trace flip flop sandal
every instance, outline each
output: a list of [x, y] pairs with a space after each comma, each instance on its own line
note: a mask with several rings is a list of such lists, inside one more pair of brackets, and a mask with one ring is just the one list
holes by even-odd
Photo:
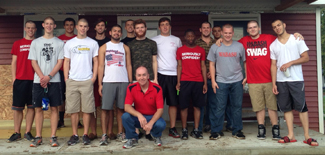
[[[278, 142], [279, 143], [290, 143], [297, 142], [297, 140], [296, 139], [292, 140], [289, 140], [291, 139], [287, 136], [285, 136], [281, 138]], [[283, 141], [282, 142], [282, 140], [283, 140]]]
[[[318, 143], [317, 140], [313, 139], [314, 138], [310, 138], [307, 140], [302, 141], [306, 144], [310, 145], [311, 146], [318, 146]], [[317, 144], [313, 143], [312, 145], [312, 142], [316, 142]]]

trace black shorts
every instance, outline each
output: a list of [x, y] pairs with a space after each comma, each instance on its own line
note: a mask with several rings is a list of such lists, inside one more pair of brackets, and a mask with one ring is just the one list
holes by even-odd
[[[60, 82], [56, 82], [48, 85], [48, 90], [47, 97], [49, 98], [50, 102], [49, 106], [54, 107], [62, 105], [63, 101], [62, 103], [61, 83]], [[34, 83], [33, 86], [33, 107], [42, 107], [42, 98], [45, 97], [45, 92], [43, 87], [38, 83]]]
[[177, 76], [164, 75], [159, 73], [158, 74], [158, 82], [161, 87], [163, 91], [163, 99], [166, 100], [166, 104], [170, 106], [176, 106], [180, 103], [177, 101], [179, 101], [176, 88], [177, 82]]
[[66, 90], [66, 85], [64, 77], [64, 74], [62, 70], [59, 70], [60, 77], [61, 83], [61, 90], [62, 94], [61, 94], [63, 102], [65, 102], [66, 96], [65, 94]]
[[295, 110], [299, 112], [307, 112], [308, 110], [307, 105], [305, 99], [305, 93], [304, 82], [302, 81], [298, 81], [296, 82], [278, 82], [276, 83], [279, 94], [277, 96], [277, 102], [279, 111], [284, 112]]
[[26, 104], [27, 106], [27, 108], [33, 108], [32, 105], [32, 94], [33, 84], [33, 80], [20, 80], [16, 79], [14, 82], [13, 87], [13, 99], [12, 110], [24, 110], [25, 106]]
[[204, 83], [202, 82], [185, 81], [181, 81], [180, 86], [179, 98], [180, 106], [181, 109], [185, 109], [189, 107], [190, 103], [190, 100], [192, 100], [193, 106], [198, 108], [202, 107], [206, 105], [205, 96], [205, 94], [203, 94], [203, 87]]

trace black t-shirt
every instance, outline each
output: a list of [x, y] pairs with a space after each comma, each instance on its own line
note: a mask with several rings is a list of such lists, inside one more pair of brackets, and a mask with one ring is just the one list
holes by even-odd
[[131, 38], [127, 37], [126, 37], [120, 41], [123, 42], [126, 46], [128, 43], [129, 42], [135, 39], [136, 37]]
[[110, 41], [111, 39], [107, 37], [106, 37], [102, 40], [97, 40], [96, 38], [92, 38], [96, 41], [97, 41], [97, 42], [100, 48], [103, 44], [104, 44]]

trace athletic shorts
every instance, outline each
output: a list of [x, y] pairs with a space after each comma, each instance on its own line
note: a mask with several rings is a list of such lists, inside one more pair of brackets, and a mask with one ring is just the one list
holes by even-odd
[[298, 81], [294, 82], [278, 82], [276, 83], [279, 94], [277, 96], [277, 103], [280, 111], [282, 112], [286, 112], [290, 111], [295, 110], [299, 112], [307, 112], [308, 110], [305, 99], [305, 93], [304, 82], [302, 81]]
[[273, 110], [277, 111], [277, 103], [276, 96], [273, 94], [272, 89], [272, 84], [271, 82], [269, 83], [250, 84], [248, 84], [249, 89], [249, 93], [252, 105], [252, 108], [254, 112], [257, 112], [262, 110], [266, 107], [271, 110]]
[[69, 80], [66, 80], [66, 103], [65, 110], [66, 108], [66, 113], [76, 113], [80, 112], [80, 110], [85, 113], [91, 113], [95, 112], [95, 106], [93, 88], [94, 85], [91, 79], [84, 81], [76, 81], [71, 79], [67, 79]]
[[100, 107], [101, 105], [101, 96], [100, 96], [98, 91], [99, 87], [98, 85], [98, 81], [96, 78], [96, 81], [95, 81], [93, 89], [95, 89], [93, 91], [94, 93], [95, 107]]
[[63, 102], [65, 102], [66, 96], [65, 94], [66, 90], [66, 85], [64, 77], [64, 74], [62, 70], [59, 70], [60, 78], [61, 82], [61, 86], [62, 96], [61, 94]]
[[[62, 105], [63, 101], [62, 103], [61, 83], [59, 82], [53, 82], [49, 84], [48, 84], [47, 88], [45, 88], [41, 87], [40, 83], [34, 83], [33, 86], [33, 107], [42, 107], [42, 98], [47, 97], [49, 98], [49, 103], [50, 107], [56, 107]], [[47, 96], [45, 93], [47, 90]]]
[[177, 82], [177, 76], [164, 75], [159, 73], [158, 74], [158, 82], [161, 87], [163, 91], [163, 99], [166, 100], [166, 104], [170, 106], [177, 106], [179, 103], [179, 101], [176, 88]]
[[190, 104], [190, 101], [192, 101], [194, 107], [198, 107], [198, 108], [202, 107], [206, 105], [205, 96], [205, 94], [203, 94], [203, 87], [204, 83], [202, 82], [185, 81], [181, 81], [180, 83], [180, 87], [179, 98], [180, 107], [182, 110], [188, 108]]
[[126, 94], [127, 88], [129, 84], [128, 82], [105, 82], [103, 83], [102, 94], [102, 109], [105, 110], [113, 110], [114, 99], [115, 101], [116, 99], [116, 107], [118, 107], [120, 109], [124, 109], [124, 105]]
[[25, 106], [26, 104], [27, 106], [27, 108], [33, 108], [32, 103], [32, 96], [33, 84], [33, 80], [20, 80], [16, 79], [13, 84], [13, 99], [12, 110], [24, 110]]

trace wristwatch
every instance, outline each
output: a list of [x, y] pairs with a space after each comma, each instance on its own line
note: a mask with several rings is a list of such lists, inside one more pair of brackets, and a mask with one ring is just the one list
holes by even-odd
[[48, 75], [50, 79], [54, 78], [49, 74], [50, 75]]

